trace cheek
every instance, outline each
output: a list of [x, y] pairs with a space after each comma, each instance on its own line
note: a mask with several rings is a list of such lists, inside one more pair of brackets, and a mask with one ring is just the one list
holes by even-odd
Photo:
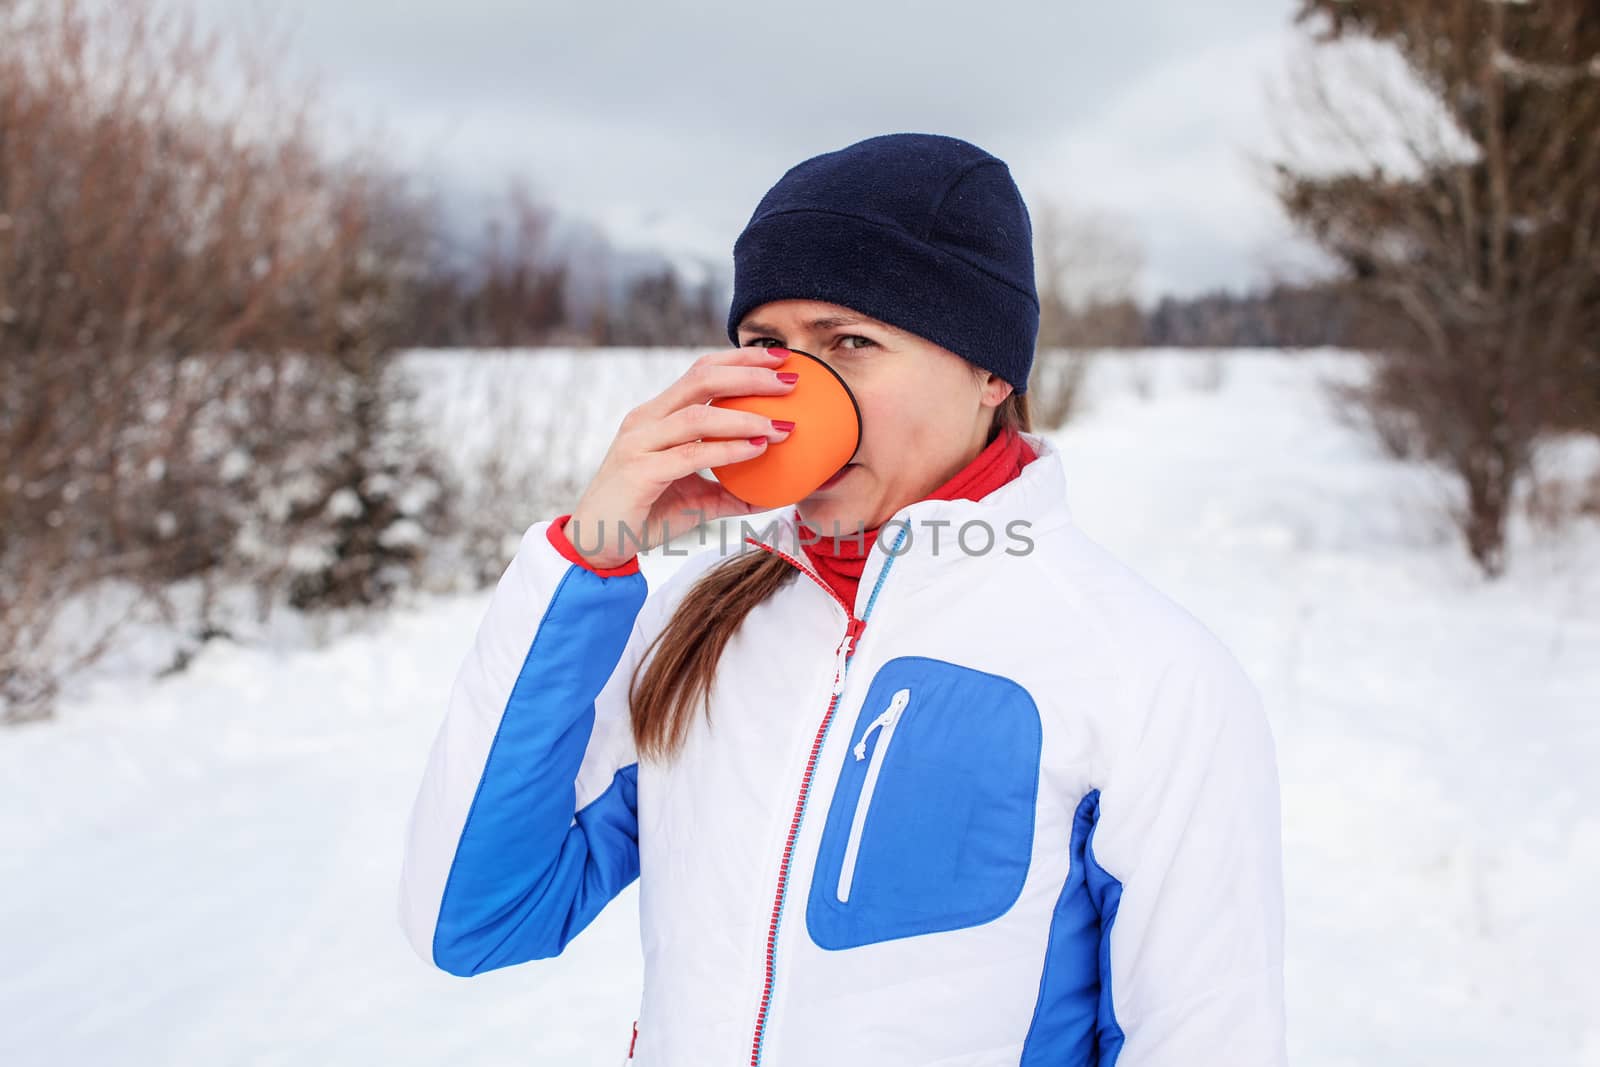
[[897, 466], [905, 462], [908, 447], [914, 447], [921, 434], [918, 417], [902, 398], [890, 391], [880, 393], [867, 390], [856, 393], [861, 420], [862, 436], [856, 460], [880, 468], [889, 465]]
[[897, 375], [890, 379], [851, 384], [862, 417], [862, 452], [872, 451], [881, 462], [887, 455], [895, 455], [898, 463], [906, 460], [905, 450], [936, 440], [952, 426], [949, 393], [938, 388], [938, 384], [917, 375]]
[[939, 465], [942, 454], [949, 449], [955, 428], [963, 426], [960, 398], [951, 396], [951, 391], [916, 385], [901, 385], [893, 390], [857, 392], [863, 427], [862, 450], [868, 451], [881, 462], [890, 456], [897, 466], [920, 467], [925, 460], [933, 466]]

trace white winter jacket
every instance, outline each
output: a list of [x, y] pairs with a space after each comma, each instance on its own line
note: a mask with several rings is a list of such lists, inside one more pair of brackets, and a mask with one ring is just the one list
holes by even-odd
[[[1213, 632], [1077, 528], [1069, 514], [1060, 450], [1044, 436], [1024, 434], [1039, 458], [983, 500], [915, 501], [886, 523], [865, 565], [855, 605], [845, 605], [805, 563], [793, 510], [749, 518], [750, 542], [702, 548], [653, 591], [642, 574], [604, 577], [569, 561], [547, 540], [548, 520], [530, 526], [498, 585], [455, 684], [416, 799], [399, 888], [402, 926], [424, 960], [462, 977], [557, 954], [638, 876], [644, 989], [633, 1031], [622, 1021], [617, 1055], [640, 1067], [994, 1067], [1005, 1066], [1260, 1067], [1285, 1063], [1280, 805], [1275, 748], [1257, 689]], [[625, 694], [635, 665], [693, 580], [736, 549], [781, 551], [801, 573], [748, 615], [720, 660], [710, 702], [674, 763], [638, 761]]]

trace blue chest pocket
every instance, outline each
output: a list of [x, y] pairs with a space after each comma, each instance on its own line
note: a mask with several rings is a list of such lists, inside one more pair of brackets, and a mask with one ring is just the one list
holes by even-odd
[[870, 684], [856, 721], [822, 832], [806, 910], [807, 927], [814, 942], [825, 949], [839, 949], [981, 924], [1002, 915], [1019, 897], [1030, 865], [1042, 743], [1039, 712], [1029, 692], [1009, 679], [927, 657], [899, 657], [885, 662]]

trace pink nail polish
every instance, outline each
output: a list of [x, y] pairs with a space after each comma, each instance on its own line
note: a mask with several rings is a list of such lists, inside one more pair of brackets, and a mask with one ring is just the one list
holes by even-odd
[[798, 381], [799, 375], [797, 372], [777, 372], [777, 378], [786, 384], [793, 384]]
[[795, 426], [795, 422], [788, 420], [775, 420], [770, 420], [774, 430], [781, 432], [789, 432], [793, 430]]
[[766, 443], [767, 437], [762, 436], [748, 438], [751, 444], [762, 445]]

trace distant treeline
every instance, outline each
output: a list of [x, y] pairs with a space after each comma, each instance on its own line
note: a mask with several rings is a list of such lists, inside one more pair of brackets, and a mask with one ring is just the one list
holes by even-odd
[[[690, 285], [669, 268], [637, 275], [620, 284], [620, 298], [594, 297], [587, 311], [577, 311], [565, 292], [568, 275], [564, 266], [541, 268], [491, 255], [468, 272], [440, 269], [430, 278], [416, 307], [408, 341], [418, 347], [499, 347], [567, 344], [633, 346], [722, 344], [727, 294], [709, 284]], [[1052, 334], [1061, 347], [1251, 347], [1290, 348], [1354, 344], [1353, 306], [1337, 286], [1277, 286], [1253, 292], [1216, 292], [1190, 297], [1166, 297], [1147, 309], [1122, 299], [1069, 313]]]
[[1350, 343], [1354, 339], [1353, 320], [1355, 310], [1337, 286], [1274, 286], [1263, 291], [1239, 294], [1220, 292], [1185, 298], [1165, 297], [1142, 315], [1141, 343], [1146, 346], [1199, 347], [1282, 347], [1336, 346]]

